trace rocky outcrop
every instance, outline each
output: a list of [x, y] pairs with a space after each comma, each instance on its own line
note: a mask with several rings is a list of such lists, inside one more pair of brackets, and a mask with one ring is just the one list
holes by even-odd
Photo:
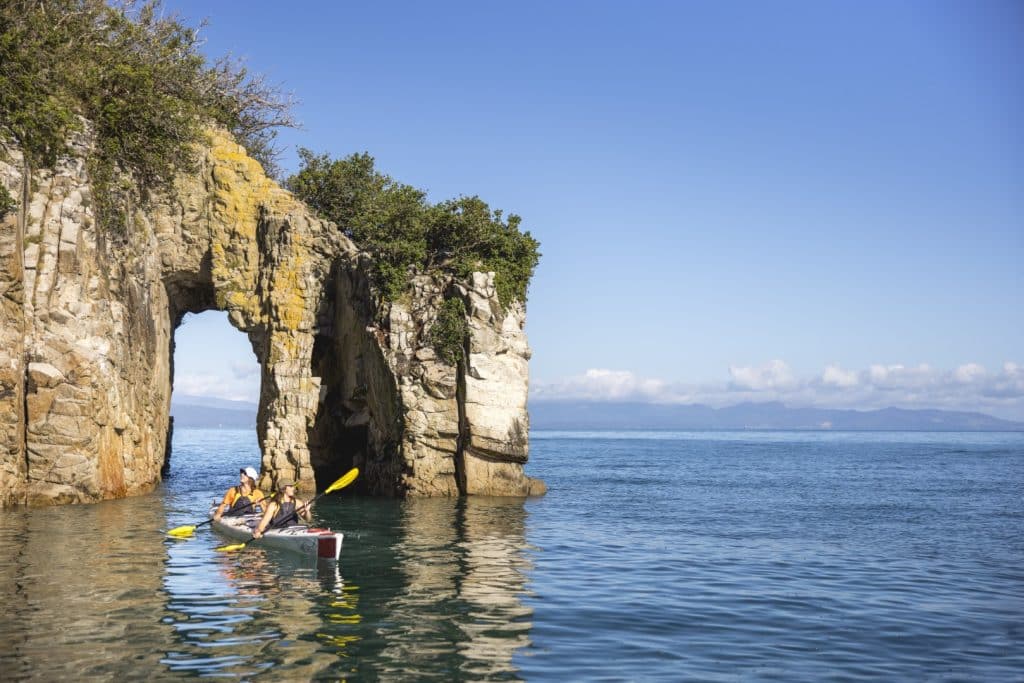
[[[15, 245], [13, 254], [5, 249], [2, 287], [6, 290], [3, 325], [7, 366], [13, 370], [4, 379], [10, 401], [4, 406], [6, 460], [1, 498], [9, 502], [60, 503], [120, 496], [149, 489], [158, 481], [167, 417], [170, 378], [166, 348], [160, 353], [159, 342], [170, 337], [169, 321], [150, 314], [167, 303], [158, 268], [146, 259], [117, 260], [95, 230], [91, 194], [83, 159], [65, 159], [54, 172], [18, 174], [19, 160], [16, 156], [5, 166], [4, 183], [21, 202], [17, 219], [6, 218], [1, 242]], [[155, 467], [137, 465], [152, 460]]]
[[[523, 473], [528, 451], [526, 402], [528, 350], [522, 305], [500, 306], [489, 274], [476, 273], [468, 283], [421, 275], [401, 303], [381, 302], [368, 280], [370, 260], [333, 225], [314, 217], [302, 203], [265, 176], [260, 166], [224, 133], [213, 133], [197, 172], [179, 178], [173, 192], [127, 210], [125, 236], [98, 226], [88, 171], [89, 141], [84, 137], [74, 142], [75, 153], [51, 171], [27, 173], [16, 153], [0, 164], [0, 181], [20, 202], [19, 212], [3, 218], [0, 241], [0, 504], [92, 501], [150, 491], [167, 463], [174, 330], [187, 312], [226, 310], [232, 324], [247, 335], [263, 372], [258, 427], [264, 487], [281, 477], [295, 478], [307, 489], [326, 484], [354, 465], [363, 471], [356, 485], [381, 495], [543, 494], [543, 484]], [[444, 297], [461, 296], [469, 313], [465, 359], [456, 367], [439, 360], [425, 340]]]

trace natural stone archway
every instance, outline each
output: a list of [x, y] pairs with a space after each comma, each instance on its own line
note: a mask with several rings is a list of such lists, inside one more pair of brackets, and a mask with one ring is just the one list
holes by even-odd
[[[232, 325], [248, 336], [262, 371], [257, 428], [265, 488], [281, 477], [295, 478], [309, 490], [355, 465], [363, 471], [357, 486], [381, 495], [542, 494], [544, 484], [525, 475], [528, 424], [526, 401], [528, 348], [524, 334], [525, 310], [517, 303], [505, 310], [498, 301], [490, 274], [476, 273], [468, 283], [421, 275], [401, 304], [378, 301], [368, 282], [369, 260], [336, 227], [313, 216], [305, 206], [271, 180], [226, 134], [213, 132], [197, 173], [179, 177], [173, 192], [129, 213], [129, 238], [111, 239], [95, 226], [87, 167], [88, 140], [75, 140], [76, 153], [51, 172], [26, 174], [16, 153], [0, 166], [0, 182], [22, 200], [19, 214], [5, 217], [0, 235], [0, 437], [0, 504], [92, 501], [147, 491], [158, 483], [167, 458], [174, 330], [188, 311], [225, 310]], [[437, 359], [425, 340], [446, 292], [464, 298], [469, 326], [465, 360], [456, 368]]]

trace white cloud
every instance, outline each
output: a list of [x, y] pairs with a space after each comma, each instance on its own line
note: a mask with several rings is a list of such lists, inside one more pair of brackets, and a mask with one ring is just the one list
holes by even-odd
[[970, 363], [959, 366], [953, 373], [954, 378], [960, 383], [968, 384], [983, 378], [986, 372], [984, 367], [975, 363]]
[[856, 386], [859, 382], [856, 372], [844, 370], [839, 365], [830, 365], [825, 368], [822, 377], [822, 382], [827, 385], [843, 388]]
[[542, 397], [573, 398], [595, 400], [640, 400], [656, 402], [668, 399], [667, 384], [661, 380], [641, 378], [631, 372], [606, 369], [589, 369], [583, 375], [566, 378], [551, 384], [535, 384], [534, 396]]
[[1012, 362], [1006, 362], [1003, 366], [1003, 372], [996, 375], [990, 375], [980, 387], [981, 393], [987, 398], [994, 400], [1011, 400], [1024, 394], [1024, 369], [1019, 364]]
[[260, 380], [258, 373], [249, 373], [241, 378], [232, 373], [228, 376], [213, 374], [199, 374], [176, 373], [174, 380], [173, 390], [175, 394], [197, 396], [254, 402], [258, 402], [259, 398]]
[[928, 364], [922, 364], [914, 368], [905, 366], [901, 364], [885, 365], [876, 364], [870, 366], [867, 375], [867, 379], [870, 384], [880, 388], [903, 388], [920, 387], [928, 383], [934, 373]]
[[966, 363], [946, 372], [927, 365], [873, 364], [861, 371], [844, 369], [837, 364], [827, 365], [820, 375], [803, 378], [796, 377], [788, 364], [781, 360], [774, 360], [762, 366], [730, 366], [728, 381], [700, 385], [668, 382], [662, 379], [640, 377], [627, 370], [592, 369], [581, 375], [552, 382], [533, 382], [530, 396], [543, 399], [611, 400], [663, 403], [699, 403], [717, 407], [748, 401], [781, 401], [791, 406], [823, 407], [868, 410], [888, 407], [925, 408], [983, 412], [1008, 419], [1024, 421], [1024, 367], [1014, 362], [1006, 362], [1000, 372], [989, 372], [977, 363]]
[[231, 364], [231, 372], [234, 378], [241, 380], [249, 380], [260, 377], [260, 368], [259, 364], [255, 362], [236, 362]]
[[754, 390], [777, 389], [792, 386], [795, 381], [790, 367], [783, 360], [773, 360], [768, 363], [759, 367], [730, 366], [729, 371], [732, 384], [741, 389]]

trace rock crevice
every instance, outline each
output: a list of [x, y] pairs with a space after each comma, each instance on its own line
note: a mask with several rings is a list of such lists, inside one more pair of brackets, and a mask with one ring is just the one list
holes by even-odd
[[[72, 145], [74, 153], [50, 171], [27, 173], [16, 152], [0, 163], [0, 180], [21, 205], [0, 223], [0, 505], [85, 502], [136, 494], [155, 488], [167, 466], [175, 330], [186, 314], [220, 309], [250, 341], [262, 372], [257, 426], [264, 488], [283, 477], [296, 479], [307, 490], [323, 486], [354, 465], [363, 471], [356, 485], [380, 496], [525, 495], [544, 493], [543, 484], [523, 473], [528, 451], [527, 369], [530, 353], [524, 332], [525, 310], [518, 302], [504, 309], [497, 300], [492, 274], [476, 273], [464, 283], [442, 275], [419, 275], [401, 302], [381, 302], [370, 285], [370, 260], [335, 226], [320, 219], [274, 182], [227, 134], [213, 132], [197, 172], [177, 178], [174, 190], [130, 211], [127, 238], [107, 241], [96, 221], [88, 168], [89, 142], [84, 136]], [[459, 366], [446, 365], [430, 348], [427, 334], [446, 295], [462, 297], [467, 313], [466, 354]]]

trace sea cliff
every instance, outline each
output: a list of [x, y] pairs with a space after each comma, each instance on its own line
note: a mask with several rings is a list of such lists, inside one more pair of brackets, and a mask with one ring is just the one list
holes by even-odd
[[[530, 352], [524, 330], [526, 308], [518, 300], [504, 306], [496, 294], [493, 273], [417, 275], [405, 295], [392, 302], [380, 296], [369, 277], [371, 258], [334, 225], [319, 218], [267, 174], [226, 131], [211, 130], [195, 170], [177, 175], [172, 189], [124, 207], [124, 232], [108, 231], [97, 219], [94, 183], [87, 162], [93, 145], [86, 127], [51, 170], [30, 171], [16, 148], [0, 161], [0, 181], [18, 204], [0, 223], [0, 505], [90, 502], [153, 490], [168, 465], [174, 333], [186, 313], [225, 310], [232, 325], [247, 335], [263, 372], [257, 429], [262, 455], [262, 486], [288, 476], [311, 488], [356, 465], [363, 471], [359, 483], [366, 491], [382, 495], [537, 495], [545, 485], [523, 473], [528, 454], [527, 384]], [[462, 299], [466, 320], [463, 359], [452, 365], [436, 355], [428, 337], [445, 297]]]

